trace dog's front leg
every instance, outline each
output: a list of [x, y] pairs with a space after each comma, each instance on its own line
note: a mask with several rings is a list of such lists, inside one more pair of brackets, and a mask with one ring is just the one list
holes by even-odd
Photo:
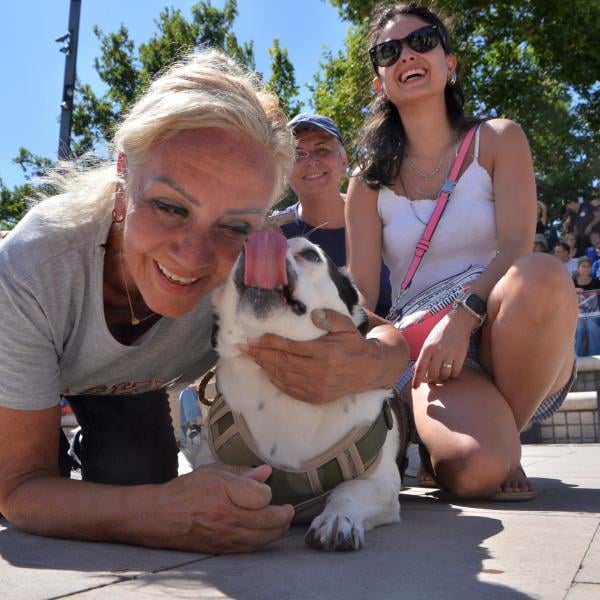
[[377, 526], [400, 521], [398, 494], [401, 487], [400, 478], [393, 449], [384, 447], [384, 454], [379, 465], [370, 477], [345, 482], [336, 487], [329, 497], [325, 508], [322, 513], [313, 520], [304, 540], [309, 546], [326, 551], [360, 550], [364, 544], [364, 532]]

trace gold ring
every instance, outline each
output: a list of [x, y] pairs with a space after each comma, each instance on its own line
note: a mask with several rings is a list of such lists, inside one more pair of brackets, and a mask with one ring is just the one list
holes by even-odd
[[441, 363], [441, 366], [448, 369], [452, 369], [452, 363]]

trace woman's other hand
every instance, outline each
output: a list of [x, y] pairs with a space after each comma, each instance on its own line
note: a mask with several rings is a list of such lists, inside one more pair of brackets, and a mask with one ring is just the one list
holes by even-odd
[[292, 505], [277, 506], [271, 505], [271, 489], [264, 483], [271, 473], [271, 466], [264, 465], [254, 468], [238, 467], [219, 464], [205, 465], [158, 487], [158, 494], [154, 513], [147, 518], [157, 523], [152, 529], [151, 538], [144, 540], [146, 545], [175, 548], [185, 550], [215, 554], [256, 551], [281, 538], [289, 528], [294, 512]]
[[436, 324], [427, 337], [416, 362], [412, 384], [413, 388], [417, 388], [422, 382], [442, 384], [450, 378], [456, 378], [462, 370], [469, 346], [471, 332], [476, 324], [471, 316], [459, 309], [455, 314], [447, 315]]

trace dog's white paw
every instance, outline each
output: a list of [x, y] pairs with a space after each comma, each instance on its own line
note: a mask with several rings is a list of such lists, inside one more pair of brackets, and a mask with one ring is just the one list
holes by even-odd
[[333, 513], [328, 514], [321, 514], [313, 520], [309, 529], [305, 536], [305, 540], [306, 544], [314, 548], [326, 551], [351, 551], [360, 550], [364, 544], [364, 529], [362, 524], [353, 521], [347, 516], [343, 514]]

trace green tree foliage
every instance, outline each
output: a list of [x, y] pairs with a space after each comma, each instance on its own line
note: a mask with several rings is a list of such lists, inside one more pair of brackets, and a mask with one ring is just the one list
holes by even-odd
[[27, 198], [31, 197], [34, 188], [28, 183], [21, 185], [15, 187], [11, 190], [5, 186], [0, 177], [0, 230], [8, 230], [13, 228], [26, 212], [26, 204]]
[[321, 71], [315, 75], [314, 84], [311, 88], [313, 104], [317, 112], [328, 116], [336, 122], [346, 142], [351, 141], [355, 136], [363, 120], [365, 109], [371, 98], [371, 84], [375, 74], [367, 61], [364, 49], [364, 27], [358, 26], [351, 26], [346, 39], [346, 51], [334, 54], [329, 50], [324, 53], [324, 61], [321, 65]]
[[78, 87], [73, 118], [74, 143], [72, 147], [75, 156], [100, 147], [112, 137], [112, 133], [120, 117], [142, 92], [156, 73], [190, 50], [204, 46], [221, 48], [252, 70], [255, 66], [252, 42], [240, 44], [231, 30], [237, 14], [237, 0], [227, 0], [222, 10], [212, 6], [210, 0], [197, 2], [191, 9], [191, 19], [187, 20], [179, 9], [165, 8], [156, 20], [157, 32], [146, 42], [140, 44], [137, 50], [125, 26], [121, 26], [117, 32], [105, 34], [98, 28], [93, 29], [100, 42], [101, 56], [95, 59], [94, 67], [106, 88], [104, 95], [99, 97], [92, 87], [85, 84]]
[[[600, 165], [596, 150], [600, 145], [600, 55], [595, 51], [600, 35], [600, 3], [584, 0], [573, 0], [567, 3], [556, 0], [534, 0], [481, 2], [477, 0], [438, 0], [431, 3], [435, 11], [448, 15], [460, 65], [459, 71], [468, 101], [467, 112], [480, 116], [503, 116], [519, 122], [529, 137], [535, 164], [540, 199], [557, 208], [561, 200], [574, 195], [592, 196], [597, 193]], [[372, 0], [328, 0], [340, 10], [340, 15], [353, 23], [346, 41], [346, 51], [335, 56], [326, 55], [321, 74], [316, 76], [312, 102], [318, 110], [339, 120], [346, 136], [355, 136], [360, 120], [354, 115], [368, 104], [370, 97], [368, 81], [372, 76], [366, 57], [366, 23], [376, 2]]]
[[267, 83], [267, 87], [278, 96], [281, 106], [290, 119], [300, 112], [302, 108], [302, 103], [296, 100], [299, 92], [299, 88], [296, 84], [294, 66], [289, 58], [287, 49], [280, 46], [279, 39], [275, 38], [269, 52], [271, 59], [271, 77]]
[[36, 179], [42, 177], [48, 167], [52, 165], [51, 161], [46, 158], [34, 155], [21, 146], [18, 157], [13, 160], [22, 168], [27, 183], [15, 187], [11, 190], [6, 187], [0, 177], [0, 230], [12, 229], [25, 213], [27, 208], [27, 201], [35, 196], [40, 192], [48, 189], [45, 184], [36, 182]]

